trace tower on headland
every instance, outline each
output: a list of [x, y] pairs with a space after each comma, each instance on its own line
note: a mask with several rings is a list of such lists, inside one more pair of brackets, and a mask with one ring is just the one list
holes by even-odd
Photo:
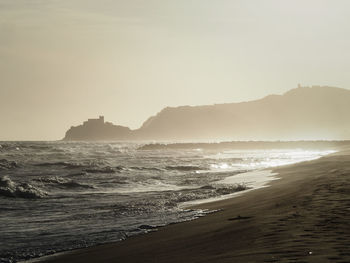
[[89, 119], [82, 124], [84, 125], [103, 125], [105, 123], [104, 120], [104, 116], [99, 116], [99, 118], [97, 119]]

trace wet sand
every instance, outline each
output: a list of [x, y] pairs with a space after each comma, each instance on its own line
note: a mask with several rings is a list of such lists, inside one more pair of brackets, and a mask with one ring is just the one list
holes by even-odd
[[197, 207], [209, 209], [220, 209], [222, 210], [193, 221], [166, 226], [155, 232], [130, 238], [125, 241], [78, 250], [45, 258], [41, 262], [184, 262], [318, 262], [350, 262], [350, 150], [341, 152], [312, 161], [281, 167], [273, 170], [281, 179], [272, 182], [270, 187], [258, 189], [234, 198], [200, 205]]

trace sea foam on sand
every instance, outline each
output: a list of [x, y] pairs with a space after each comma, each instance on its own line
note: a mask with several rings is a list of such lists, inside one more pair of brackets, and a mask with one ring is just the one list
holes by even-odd
[[182, 209], [183, 208], [204, 203], [212, 202], [225, 199], [231, 198], [248, 192], [257, 189], [269, 186], [269, 183], [280, 178], [276, 177], [277, 173], [273, 173], [272, 170], [256, 170], [252, 171], [243, 173], [227, 177], [224, 179], [216, 182], [216, 184], [221, 185], [223, 184], [228, 185], [242, 185], [248, 188], [246, 190], [237, 192], [217, 197], [205, 199], [191, 201], [181, 204]]

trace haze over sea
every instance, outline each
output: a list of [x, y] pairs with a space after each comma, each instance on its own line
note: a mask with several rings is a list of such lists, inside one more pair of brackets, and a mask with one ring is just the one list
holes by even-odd
[[[213, 198], [220, 198], [238, 192], [262, 186], [264, 182], [272, 179], [269, 173], [244, 173], [271, 167], [315, 159], [332, 152], [328, 150], [279, 149], [263, 150], [164, 149], [140, 150], [142, 144], [122, 143], [46, 142], [0, 142], [0, 222], [2, 238], [0, 240], [0, 262], [10, 262], [103, 243], [122, 240], [130, 236], [154, 230], [158, 226], [194, 219], [211, 211], [196, 210], [184, 208], [183, 203]], [[233, 180], [238, 173], [237, 180]]]

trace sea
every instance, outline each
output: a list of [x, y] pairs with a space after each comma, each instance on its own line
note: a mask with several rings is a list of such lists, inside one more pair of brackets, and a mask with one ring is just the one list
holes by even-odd
[[58, 142], [0, 142], [0, 262], [17, 262], [65, 251], [111, 242], [121, 241], [131, 236], [156, 230], [160, 226], [196, 219], [214, 211], [190, 208], [189, 204], [204, 202], [225, 198], [261, 187], [266, 187], [270, 181], [279, 177], [265, 169], [315, 159], [333, 152], [328, 150], [283, 149], [237, 150], [219, 149], [209, 150], [199, 148], [187, 149], [160, 149], [144, 150], [140, 143], [82, 142]]

